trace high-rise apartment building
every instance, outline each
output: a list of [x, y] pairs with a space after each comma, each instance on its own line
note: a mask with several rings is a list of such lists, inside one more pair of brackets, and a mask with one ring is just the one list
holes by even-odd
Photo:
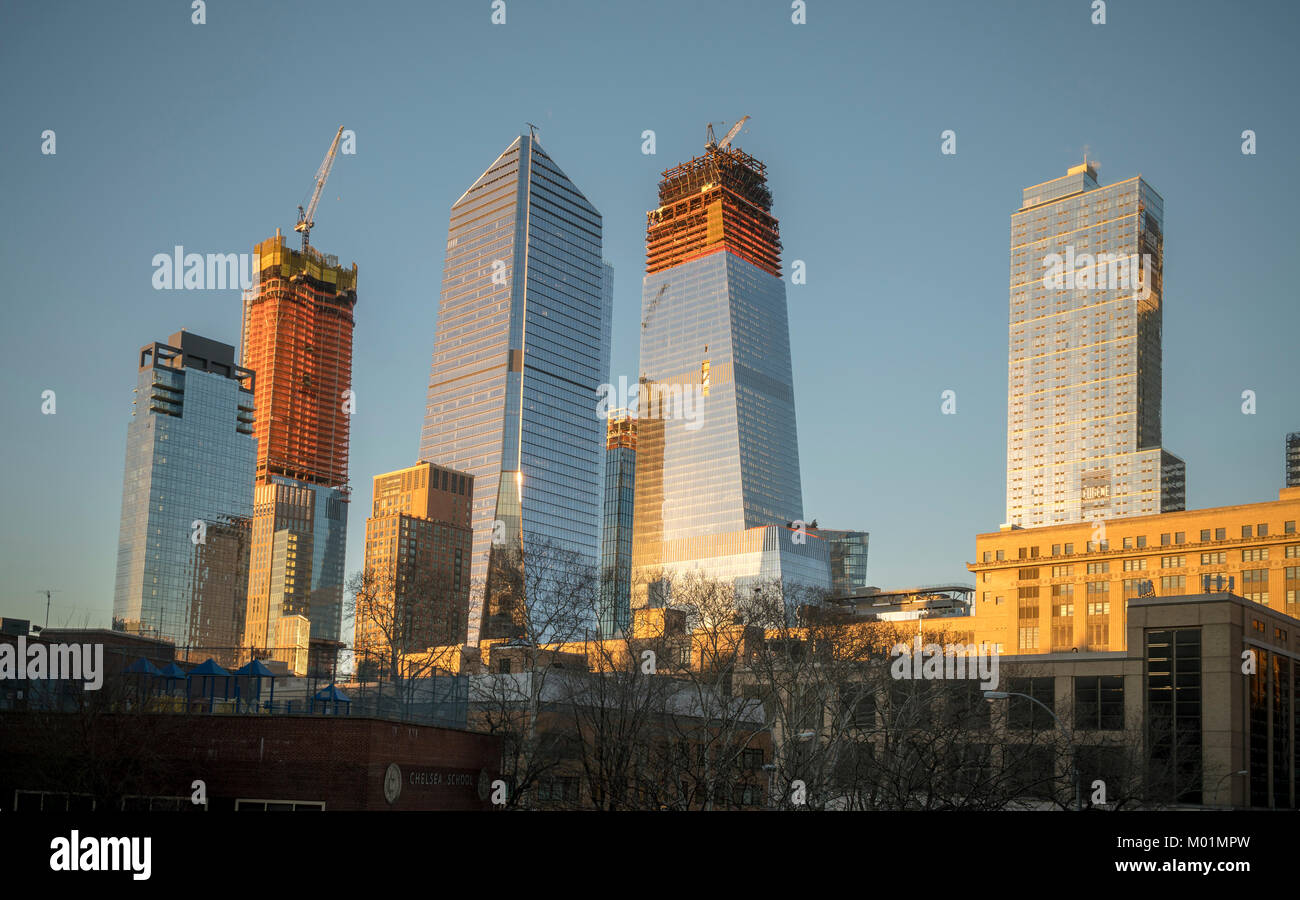
[[601, 568], [599, 631], [602, 638], [625, 634], [631, 622], [630, 594], [633, 539], [633, 511], [635, 495], [637, 420], [624, 409], [611, 411], [607, 426]]
[[276, 236], [256, 245], [252, 288], [245, 296], [241, 353], [242, 364], [256, 373], [255, 431], [257, 442], [251, 569], [245, 644], [259, 655], [276, 644], [281, 616], [303, 616], [310, 621], [310, 637], [335, 642], [340, 636], [348, 500], [348, 451], [352, 408], [351, 379], [353, 312], [356, 303], [357, 267], [341, 268], [336, 258], [306, 246], [301, 252], [288, 247], [277, 229]]
[[397, 654], [414, 653], [435, 646], [463, 645], [467, 634], [472, 542], [471, 514], [474, 480], [467, 474], [424, 463], [374, 477], [372, 515], [367, 519], [365, 553], [365, 584], [355, 608], [355, 644], [359, 672], [383, 672]]
[[1023, 527], [1102, 520], [1180, 510], [1185, 507], [1185, 467], [1182, 460], [1161, 447], [1163, 263], [1163, 200], [1140, 176], [1103, 187], [1088, 163], [1070, 169], [1066, 176], [1024, 189], [1022, 206], [1011, 218], [1009, 362], [1006, 525]]
[[182, 658], [198, 653], [232, 662], [243, 625], [248, 572], [255, 445], [253, 434], [254, 375], [234, 362], [234, 347], [181, 330], [163, 343], [151, 343], [139, 349], [136, 397], [128, 431], [113, 616], [115, 629], [174, 641]]
[[647, 261], [644, 275], [633, 566], [633, 605], [658, 602], [654, 594], [673, 576], [696, 570], [708, 577], [744, 582], [767, 577], [820, 588], [830, 588], [826, 542], [787, 527], [803, 515], [786, 301], [780, 261], [781, 242], [763, 162], [724, 142], [707, 144], [705, 154], [663, 172], [658, 207], [647, 214]]
[[1287, 434], [1285, 448], [1286, 487], [1300, 487], [1300, 431]]
[[470, 639], [520, 636], [527, 631], [526, 600], [515, 587], [529, 553], [552, 553], [596, 570], [599, 565], [604, 421], [595, 415], [596, 393], [609, 371], [609, 290], [601, 260], [602, 220], [596, 209], [528, 132], [515, 139], [452, 206], [420, 460], [467, 473], [474, 478], [472, 579], [473, 592]]

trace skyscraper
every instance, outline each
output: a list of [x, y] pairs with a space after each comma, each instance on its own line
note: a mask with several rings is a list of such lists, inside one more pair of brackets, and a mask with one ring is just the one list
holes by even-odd
[[395, 653], [414, 653], [430, 647], [465, 644], [470, 586], [472, 477], [422, 462], [413, 466], [374, 477], [372, 512], [367, 521], [365, 553], [366, 582], [355, 606], [355, 642], [360, 673], [386, 673]]
[[471, 644], [479, 638], [520, 636], [526, 631], [525, 599], [504, 587], [517, 576], [520, 557], [549, 547], [596, 570], [599, 558], [603, 421], [595, 416], [596, 392], [609, 370], [608, 292], [601, 260], [602, 222], [600, 214], [529, 133], [517, 137], [452, 206], [420, 460], [468, 473], [474, 477]]
[[249, 523], [252, 512], [251, 482], [255, 465], [253, 422], [254, 376], [234, 363], [234, 347], [183, 331], [170, 336], [166, 344], [154, 342], [139, 349], [136, 397], [128, 432], [113, 617], [116, 629], [167, 639], [188, 650], [230, 659], [242, 628], [249, 559]]
[[633, 538], [633, 511], [635, 492], [637, 421], [624, 410], [613, 410], [610, 414], [607, 427], [601, 569], [599, 628], [602, 639], [625, 633], [631, 621], [630, 593]]
[[[276, 236], [256, 245], [252, 288], [245, 296], [241, 353], [243, 365], [256, 373], [255, 431], [257, 444], [252, 551], [246, 643], [256, 651], [275, 645], [281, 616], [304, 616], [310, 621], [310, 637], [337, 642], [340, 636], [348, 498], [348, 455], [350, 430], [353, 311], [356, 303], [357, 267], [342, 268], [336, 259], [306, 245], [301, 252], [288, 248], [278, 229]], [[282, 570], [292, 561], [294, 573]]]
[[707, 144], [705, 154], [663, 172], [658, 207], [647, 214], [647, 262], [644, 276], [633, 564], [634, 606], [650, 602], [649, 588], [672, 574], [693, 570], [740, 583], [768, 577], [821, 588], [830, 588], [828, 554], [824, 542], [788, 528], [803, 515], [787, 311], [780, 257], [781, 244], [763, 163], [724, 142]]
[[1286, 487], [1300, 487], [1300, 432], [1293, 432], [1286, 435], [1286, 454], [1285, 458], [1286, 482]]
[[1007, 525], [1023, 527], [1100, 520], [1185, 509], [1185, 464], [1161, 446], [1163, 200], [1140, 176], [1102, 188], [1092, 165], [1071, 167], [1066, 176], [1024, 189], [1022, 207], [1011, 216], [1010, 327], [1007, 462]]

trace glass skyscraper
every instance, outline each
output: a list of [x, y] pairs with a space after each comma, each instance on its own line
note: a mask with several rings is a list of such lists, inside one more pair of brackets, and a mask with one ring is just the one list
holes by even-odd
[[183, 331], [140, 348], [135, 402], [128, 431], [113, 616], [114, 629], [172, 640], [181, 650], [181, 659], [199, 652], [232, 663], [241, 636], [248, 571], [256, 445], [253, 435], [253, 373], [234, 364], [234, 347]]
[[601, 570], [599, 626], [601, 638], [606, 638], [625, 633], [631, 622], [630, 592], [633, 538], [633, 512], [635, 493], [637, 422], [625, 409], [611, 411], [607, 428]]
[[1185, 509], [1185, 467], [1182, 460], [1161, 447], [1163, 199], [1139, 176], [1103, 188], [1088, 163], [1070, 169], [1066, 176], [1024, 189], [1022, 207], [1011, 216], [1009, 361], [1006, 525], [1023, 527], [1101, 520]]
[[602, 220], [598, 211], [528, 133], [516, 138], [452, 206], [420, 459], [474, 476], [470, 644], [481, 638], [524, 636], [527, 626], [522, 597], [504, 585], [516, 581], [520, 557], [542, 549], [599, 570], [604, 422], [595, 415], [597, 391], [609, 371], [610, 293], [602, 260]]
[[818, 588], [830, 588], [829, 555], [823, 540], [791, 530], [803, 514], [786, 300], [781, 274], [780, 241], [763, 164], [738, 149], [709, 143], [705, 155], [665, 171], [659, 187], [659, 207], [647, 214], [647, 270], [644, 276], [634, 540], [634, 605], [657, 602], [651, 589], [689, 571], [741, 584], [762, 578], [777, 578]]

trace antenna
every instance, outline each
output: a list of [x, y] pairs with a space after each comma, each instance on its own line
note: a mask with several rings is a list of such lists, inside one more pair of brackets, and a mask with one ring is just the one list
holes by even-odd
[[52, 593], [61, 593], [61, 590], [47, 589], [41, 589], [36, 592], [45, 596], [47, 600], [47, 606], [46, 610], [45, 623], [44, 627], [48, 629], [49, 616], [52, 597]]

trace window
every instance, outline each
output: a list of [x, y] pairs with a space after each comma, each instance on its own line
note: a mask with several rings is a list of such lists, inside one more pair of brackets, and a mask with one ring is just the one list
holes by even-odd
[[1122, 539], [1122, 549], [1133, 549], [1133, 537], [1126, 537]]
[[[1073, 543], [1066, 543], [1064, 546], [1064, 554], [1068, 556], [1069, 555], [1073, 555]], [[1295, 523], [1290, 523], [1293, 525]]]
[[1215, 541], [1221, 541], [1226, 540], [1226, 528], [1219, 528], [1215, 530]]
[[1039, 546], [1034, 546], [1030, 548], [1030, 558], [1037, 558], [1039, 555]]
[[239, 798], [235, 802], [235, 811], [264, 811], [268, 812], [297, 811], [323, 811], [326, 803], [315, 801], [289, 801], [246, 799]]
[[1242, 589], [1245, 599], [1265, 604], [1269, 603], [1268, 578], [1268, 569], [1242, 570]]
[[1200, 541], [1207, 542], [1211, 540], [1211, 531], [1208, 529], [1203, 529], [1200, 533]]
[[1072, 566], [1068, 565], [1064, 565], [1060, 566], [1052, 566], [1052, 578], [1068, 577], [1072, 575]]
[[[1013, 696], [1009, 697], [1008, 720], [1008, 728], [1016, 730], [1052, 730], [1055, 726], [1055, 721], [1050, 711], [1054, 712], [1055, 700], [1055, 678], [1051, 676], [1044, 677], [1019, 677], [1009, 679], [1009, 691]], [[1025, 697], [1031, 697], [1039, 703], [1033, 702]], [[1014, 696], [1019, 693], [1026, 696]]]
[[987, 563], [991, 561], [992, 557], [992, 551], [983, 551], [983, 562]]
[[1031, 626], [1021, 626], [1019, 629], [1019, 649], [1038, 649], [1039, 632], [1039, 628], [1036, 624]]
[[1147, 544], [1147, 538], [1144, 534], [1143, 536], [1137, 536], [1137, 546], [1139, 549], [1146, 548]]
[[1105, 562], [1087, 563], [1087, 574], [1091, 575], [1098, 574], [1107, 574], [1109, 571], [1109, 561]]
[[1291, 534], [1296, 533], [1296, 521], [1294, 520], [1284, 522], [1284, 532], [1287, 534]]
[[1147, 675], [1147, 745], [1156, 778], [1153, 786], [1170, 800], [1191, 803], [1201, 803], [1202, 768], [1201, 659], [1201, 640], [1199, 628], [1173, 631], [1148, 632], [1146, 639]]
[[1132, 599], [1142, 596], [1148, 583], [1145, 579], [1127, 579], [1123, 581], [1123, 593], [1124, 599]]
[[1262, 538], [1268, 536], [1268, 527], [1266, 523], [1256, 525], [1256, 536]]
[[1178, 555], [1176, 556], [1166, 556], [1161, 558], [1161, 568], [1181, 568], [1186, 566], [1185, 556]]
[[1147, 561], [1144, 557], [1140, 559], [1128, 559], [1124, 560], [1123, 571], [1142, 571], [1147, 569]]
[[1244, 525], [1241, 530], [1242, 531], [1241, 536], [1244, 539], [1249, 539], [1252, 535], [1252, 530], [1250, 525]]
[[1171, 534], [1169, 533], [1162, 533], [1160, 536], [1160, 542], [1162, 546], [1166, 546], [1170, 544]]
[[1021, 580], [1034, 580], [1039, 578], [1039, 569], [1035, 567], [1036, 568], [1020, 568], [1018, 571], [1018, 578]]
[[1173, 593], [1184, 593], [1186, 589], [1186, 575], [1161, 576], [1161, 587], [1162, 593], [1168, 594]]
[[1174, 541], [1175, 545], [1180, 545], [1186, 543], [1185, 532], [1176, 532]]
[[1297, 610], [1292, 609], [1300, 600], [1300, 567], [1286, 567], [1285, 572], [1285, 596], [1288, 607], [1287, 613], [1295, 618]]
[[1087, 615], [1092, 616], [1109, 615], [1110, 611], [1110, 603], [1108, 599], [1100, 600], [1089, 600], [1087, 604]]
[[1052, 556], [1056, 556], [1060, 555], [1061, 545], [1059, 544], [1052, 544]]
[[1005, 561], [1005, 550], [996, 550], [996, 561]]
[[1124, 726], [1124, 682], [1122, 676], [1081, 676], [1074, 679], [1075, 728], [1090, 730], [1122, 730]]
[[1201, 553], [1200, 560], [1202, 565], [1222, 564], [1226, 563], [1226, 552], [1220, 551], [1216, 552]]
[[1242, 551], [1242, 561], [1266, 561], [1269, 557], [1269, 548], [1255, 548], [1253, 549], [1247, 549]]
[[[742, 751], [742, 756], [741, 763], [743, 768], [747, 770], [758, 770], [762, 769], [764, 762], [764, 751], [760, 748], [747, 748]], [[874, 719], [874, 703], [872, 709]]]
[[1285, 548], [1285, 558], [1300, 558], [1300, 545], [1290, 545]]

